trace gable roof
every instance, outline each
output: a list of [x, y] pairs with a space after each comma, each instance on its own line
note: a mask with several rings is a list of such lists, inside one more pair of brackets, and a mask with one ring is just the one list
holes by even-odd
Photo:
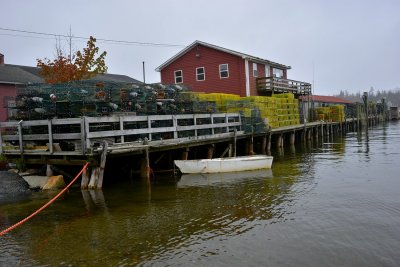
[[171, 63], [185, 54], [193, 48], [198, 45], [200, 45], [214, 49], [220, 51], [230, 54], [235, 55], [242, 58], [242, 59], [246, 59], [264, 64], [268, 64], [272, 66], [278, 67], [286, 69], [290, 69], [292, 67], [278, 63], [268, 60], [253, 56], [225, 48], [211, 44], [197, 40], [191, 44], [169, 59], [161, 65], [155, 69], [157, 70], [155, 71], [160, 71]]
[[301, 96], [300, 99], [305, 102], [311, 101], [318, 102], [328, 103], [347, 104], [352, 104], [353, 102], [348, 100], [332, 96], [331, 96], [311, 95], [309, 96]]
[[[44, 79], [40, 76], [40, 68], [36, 67], [29, 66], [15, 65], [9, 64], [5, 64], [0, 66], [0, 83], [13, 84], [39, 83], [45, 83]], [[143, 83], [126, 75], [110, 74], [99, 74], [89, 80], [96, 81], [112, 82], [135, 83]]]
[[41, 77], [31, 73], [16, 65], [12, 65], [7, 64], [0, 66], [0, 83], [15, 84], [36, 83], [41, 83], [45, 81], [41, 78]]

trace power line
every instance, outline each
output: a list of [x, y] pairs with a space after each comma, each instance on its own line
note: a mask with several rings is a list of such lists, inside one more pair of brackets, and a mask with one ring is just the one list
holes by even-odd
[[5, 36], [20, 37], [28, 38], [41, 39], [54, 40], [54, 36], [53, 38], [48, 37], [34, 36], [22, 35], [18, 34], [6, 33], [0, 33], [1, 36]]
[[[144, 42], [132, 41], [118, 40], [112, 39], [96, 38], [97, 41], [99, 41], [117, 44], [121, 44], [149, 46], [168, 47], [185, 47], [185, 45], [174, 44], [160, 43]], [[0, 30], [7, 31], [23, 33], [46, 36], [61, 37], [69, 38], [74, 39], [87, 40], [90, 38], [78, 36], [74, 36], [62, 34], [47, 33], [41, 32], [22, 30], [7, 28], [0, 27]], [[21, 34], [21, 37], [29, 37], [27, 36], [22, 36]], [[3, 34], [1, 35], [5, 35], [7, 34]]]

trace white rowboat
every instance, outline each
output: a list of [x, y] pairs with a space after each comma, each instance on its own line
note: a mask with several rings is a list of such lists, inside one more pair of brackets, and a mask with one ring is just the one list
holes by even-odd
[[175, 165], [179, 168], [182, 173], [211, 173], [232, 172], [247, 171], [251, 170], [266, 169], [270, 169], [273, 161], [273, 156], [259, 155], [252, 156], [247, 156], [228, 158], [201, 159], [199, 160], [174, 160]]

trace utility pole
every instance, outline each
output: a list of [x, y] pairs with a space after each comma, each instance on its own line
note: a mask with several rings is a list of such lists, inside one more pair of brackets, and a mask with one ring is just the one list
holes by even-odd
[[70, 24], [69, 33], [69, 61], [72, 62], [72, 33], [71, 26]]
[[143, 70], [143, 83], [147, 83], [145, 81], [145, 61], [142, 62]]

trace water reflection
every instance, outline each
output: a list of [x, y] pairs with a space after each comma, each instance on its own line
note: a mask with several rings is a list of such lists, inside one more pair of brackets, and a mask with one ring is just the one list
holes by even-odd
[[[274, 161], [272, 170], [240, 173], [208, 175], [185, 175], [176, 179], [172, 177], [160, 177], [151, 184], [138, 179], [106, 188], [102, 191], [82, 191], [77, 188], [73, 189], [33, 220], [0, 240], [0, 266], [4, 256], [15, 265], [70, 265], [74, 266], [89, 265], [114, 266], [139, 265], [174, 265], [182, 259], [182, 265], [195, 264], [198, 259], [208, 259], [202, 265], [239, 265], [232, 256], [244, 256], [252, 265], [267, 265], [270, 258], [275, 259], [275, 265], [296, 265], [297, 258], [309, 266], [316, 262], [323, 263], [333, 259], [357, 259], [364, 258], [366, 253], [380, 251], [373, 244], [381, 241], [385, 233], [384, 226], [390, 227], [390, 233], [395, 233], [399, 213], [396, 187], [382, 183], [381, 179], [396, 182], [398, 150], [395, 146], [382, 145], [382, 141], [397, 144], [400, 134], [393, 130], [386, 133], [379, 128], [364, 134], [351, 133], [346, 137], [331, 137], [273, 151]], [[38, 192], [29, 202], [0, 205], [0, 227], [4, 228], [40, 206], [51, 196]], [[374, 167], [365, 161], [365, 155], [374, 160]], [[214, 261], [217, 256], [224, 258], [222, 262]], [[383, 152], [384, 157], [377, 157], [377, 151]], [[371, 242], [358, 242], [361, 237]], [[369, 222], [373, 222], [371, 228], [365, 227]], [[376, 194], [379, 189], [387, 194]], [[390, 219], [386, 222], [380, 222], [381, 218]], [[347, 265], [338, 260], [337, 265]], [[313, 264], [321, 267], [327, 264]], [[398, 241], [394, 237], [388, 241]], [[253, 252], [258, 258], [252, 258]]]
[[[137, 180], [132, 187], [123, 185], [102, 191], [72, 191], [37, 218], [22, 228], [10, 234], [11, 238], [26, 251], [26, 257], [33, 259], [41, 264], [56, 264], [63, 262], [74, 265], [79, 265], [84, 263], [113, 265], [130, 264], [141, 262], [173, 250], [191, 245], [203, 240], [219, 237], [223, 239], [249, 231], [264, 220], [271, 220], [271, 223], [285, 220], [285, 214], [290, 211], [281, 206], [289, 197], [291, 188], [295, 182], [295, 177], [275, 178], [270, 170], [252, 172], [236, 173], [225, 175], [212, 175], [197, 177], [184, 175], [177, 183], [171, 178], [165, 178], [152, 185], [150, 197], [147, 184]], [[14, 221], [18, 215], [11, 211], [10, 205], [10, 221]], [[66, 259], [67, 255], [74, 256]], [[280, 168], [278, 163], [277, 172]], [[20, 239], [21, 235], [26, 237]]]
[[273, 174], [271, 169], [266, 169], [264, 170], [247, 171], [241, 172], [225, 173], [195, 174], [183, 174], [180, 178], [177, 184], [177, 188], [182, 188], [190, 186], [228, 186], [234, 183], [239, 183], [245, 180], [247, 181], [253, 179], [259, 179], [272, 178]]

